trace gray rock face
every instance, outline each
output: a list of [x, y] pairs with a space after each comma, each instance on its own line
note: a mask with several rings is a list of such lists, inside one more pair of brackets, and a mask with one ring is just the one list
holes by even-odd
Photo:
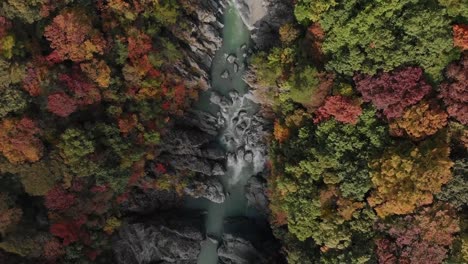
[[236, 264], [267, 263], [265, 258], [260, 254], [250, 242], [242, 238], [236, 237], [229, 234], [223, 235], [223, 241], [218, 251], [219, 257], [221, 263], [232, 264]]
[[245, 188], [246, 193], [246, 197], [250, 205], [256, 208], [258, 212], [259, 212], [265, 215], [269, 215], [269, 209], [268, 207], [269, 203], [268, 198], [266, 194], [267, 186], [266, 180], [258, 176], [254, 176], [249, 179]]
[[176, 72], [183, 76], [188, 86], [200, 86], [204, 89], [210, 88], [209, 79], [209, 73], [212, 60], [217, 49], [221, 48], [222, 42], [221, 32], [222, 30], [222, 14], [224, 7], [228, 5], [228, 0], [221, 0], [217, 1], [211, 0], [186, 0], [186, 9], [179, 19], [186, 24], [183, 28], [180, 24], [176, 24], [168, 28], [174, 38], [178, 40], [183, 48], [181, 50], [184, 59], [174, 64], [173, 67]]
[[216, 203], [220, 203], [224, 202], [225, 198], [224, 190], [223, 186], [217, 178], [212, 177], [210, 178], [203, 178], [191, 181], [184, 189], [185, 194], [195, 198], [205, 198], [211, 201]]
[[241, 15], [245, 24], [249, 27], [252, 32], [252, 38], [258, 49], [265, 49], [277, 45], [279, 40], [278, 31], [279, 27], [294, 20], [293, 1], [287, 0], [235, 0], [235, 4]]
[[168, 215], [162, 215], [155, 217], [157, 222], [133, 223], [126, 223], [119, 231], [118, 236], [113, 244], [113, 248], [117, 263], [122, 264], [139, 264], [162, 263], [196, 263], [199, 252], [201, 248], [200, 244], [203, 239], [201, 228], [203, 222], [201, 217], [196, 217]]

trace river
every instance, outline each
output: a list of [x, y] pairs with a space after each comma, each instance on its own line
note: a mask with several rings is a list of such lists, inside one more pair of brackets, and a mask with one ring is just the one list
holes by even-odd
[[248, 87], [242, 79], [245, 70], [251, 44], [249, 29], [245, 26], [235, 7], [229, 5], [224, 13], [223, 45], [214, 58], [211, 71], [211, 89], [201, 94], [199, 102], [195, 105], [196, 109], [208, 112], [218, 117], [224, 125], [219, 131], [218, 142], [225, 150], [227, 154], [226, 174], [219, 178], [224, 187], [226, 198], [223, 203], [215, 203], [203, 198], [186, 200], [186, 207], [206, 211], [205, 224], [206, 233], [208, 238], [202, 244], [202, 249], [198, 259], [198, 264], [218, 264], [218, 258], [217, 249], [222, 238], [224, 219], [237, 216], [258, 217], [256, 211], [248, 205], [245, 195], [245, 186], [250, 177], [263, 170], [265, 156], [264, 149], [256, 144], [255, 128], [258, 123], [255, 114], [258, 110], [258, 106], [248, 99]]

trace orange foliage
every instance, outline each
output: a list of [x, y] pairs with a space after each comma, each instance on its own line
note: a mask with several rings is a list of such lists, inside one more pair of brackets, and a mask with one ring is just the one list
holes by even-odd
[[279, 121], [277, 119], [274, 124], [274, 133], [273, 133], [276, 140], [281, 143], [285, 142], [289, 137], [290, 134], [288, 128], [281, 125]]
[[17, 208], [12, 208], [8, 205], [8, 201], [9, 197], [6, 194], [0, 193], [0, 235], [4, 236], [9, 230], [18, 224], [21, 219], [23, 213], [21, 209]]
[[26, 161], [31, 162], [35, 162], [40, 159], [43, 153], [43, 145], [41, 140], [36, 136], [40, 134], [40, 130], [32, 120], [28, 118], [23, 118], [19, 120], [13, 119], [5, 119], [0, 124], [0, 151], [11, 163], [18, 164]]
[[126, 134], [130, 133], [136, 126], [138, 123], [138, 119], [136, 115], [134, 114], [123, 117], [118, 120], [118, 125], [121, 133]]
[[454, 46], [461, 48], [463, 50], [468, 50], [468, 25], [454, 25], [453, 28], [453, 38]]
[[431, 103], [423, 101], [418, 104], [413, 106], [406, 110], [402, 117], [396, 119], [390, 123], [390, 130], [391, 134], [398, 136], [408, 135], [412, 139], [419, 140], [431, 135], [435, 134], [438, 130], [447, 125], [448, 114], [437, 104], [433, 102]]
[[411, 146], [407, 143], [403, 143], [396, 147], [388, 149], [379, 160], [373, 162], [369, 165], [373, 169], [372, 176], [372, 181], [375, 186], [375, 190], [368, 199], [369, 204], [374, 207], [377, 213], [381, 217], [385, 217], [392, 214], [406, 214], [410, 213], [417, 207], [424, 205], [431, 204], [433, 200], [433, 194], [438, 193], [441, 189], [442, 185], [448, 182], [451, 178], [451, 173], [450, 169], [454, 164], [449, 158], [450, 148], [444, 139], [436, 137], [435, 141], [431, 140], [426, 141], [417, 146]]
[[52, 24], [46, 27], [43, 35], [49, 40], [54, 51], [51, 55], [55, 60], [64, 60], [69, 59], [73, 61], [79, 62], [92, 59], [94, 54], [103, 54], [106, 43], [99, 32], [99, 31], [92, 27], [91, 20], [83, 11], [73, 10], [65, 10], [54, 18]]

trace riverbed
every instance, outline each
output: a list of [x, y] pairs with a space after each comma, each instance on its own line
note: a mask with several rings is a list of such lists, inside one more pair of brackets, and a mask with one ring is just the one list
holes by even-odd
[[257, 122], [255, 115], [259, 107], [247, 98], [248, 88], [242, 78], [247, 66], [247, 60], [251, 52], [250, 49], [251, 43], [249, 30], [245, 25], [236, 8], [231, 5], [224, 12], [223, 44], [214, 57], [211, 70], [211, 89], [201, 94], [199, 102], [195, 105], [196, 109], [204, 111], [216, 116], [221, 120], [223, 125], [218, 134], [218, 143], [227, 153], [226, 173], [219, 178], [224, 188], [226, 198], [223, 203], [215, 203], [203, 198], [199, 199], [186, 199], [186, 207], [188, 208], [206, 211], [205, 228], [207, 238], [202, 244], [202, 249], [198, 259], [198, 264], [218, 264], [218, 258], [217, 247], [223, 236], [223, 223], [226, 218], [242, 216], [253, 217], [259, 217], [258, 213], [250, 207], [245, 196], [245, 186], [250, 177], [260, 172], [263, 168], [265, 156], [264, 150], [256, 145], [252, 130]]

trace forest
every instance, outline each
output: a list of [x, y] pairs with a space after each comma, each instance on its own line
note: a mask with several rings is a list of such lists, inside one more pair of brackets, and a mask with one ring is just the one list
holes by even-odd
[[274, 141], [271, 146], [271, 173], [269, 181], [269, 194], [273, 216], [271, 220], [276, 236], [283, 240], [288, 263], [413, 263], [411, 264], [468, 263], [467, 209], [468, 195], [467, 147], [468, 142], [468, 2], [461, 0], [420, 1], [416, 0], [382, 1], [350, 0], [344, 1], [298, 0], [295, 4], [294, 12], [297, 23], [284, 24], [280, 29], [281, 45], [257, 54], [251, 63], [262, 89], [256, 91], [275, 112]]
[[[294, 21], [281, 26], [278, 32], [279, 44], [269, 49], [256, 49], [248, 65], [256, 80], [258, 88], [252, 92], [263, 107], [273, 112], [268, 168], [269, 221], [275, 237], [281, 242], [283, 254], [289, 264], [366, 264], [460, 264], [468, 262], [468, 2], [464, 0], [294, 0]], [[174, 39], [174, 28], [191, 32], [191, 23], [179, 18], [194, 16], [196, 7], [188, 0], [3, 0], [0, 4], [0, 263], [112, 263], [112, 240], [122, 224], [122, 205], [126, 203], [132, 190], [173, 190], [180, 195], [191, 180], [192, 173], [178, 174], [158, 158], [158, 144], [198, 98], [205, 85], [185, 79], [177, 65], [184, 57], [180, 43]]]
[[[92, 1], [7, 0], [0, 3], [0, 227], [0, 263], [17, 263], [11, 254], [35, 260], [31, 263], [108, 263], [110, 237], [120, 225], [119, 205], [127, 200], [129, 188], [135, 186], [142, 188], [167, 188], [183, 185], [168, 175], [164, 166], [155, 159], [155, 149], [171, 121], [171, 116], [181, 115], [186, 107], [196, 98], [199, 86], [186, 86], [185, 80], [170, 67], [181, 56], [175, 43], [166, 37], [166, 29], [176, 23], [179, 14], [185, 8], [182, 1], [124, 1], [120, 0]], [[165, 174], [158, 183], [150, 174]]]

